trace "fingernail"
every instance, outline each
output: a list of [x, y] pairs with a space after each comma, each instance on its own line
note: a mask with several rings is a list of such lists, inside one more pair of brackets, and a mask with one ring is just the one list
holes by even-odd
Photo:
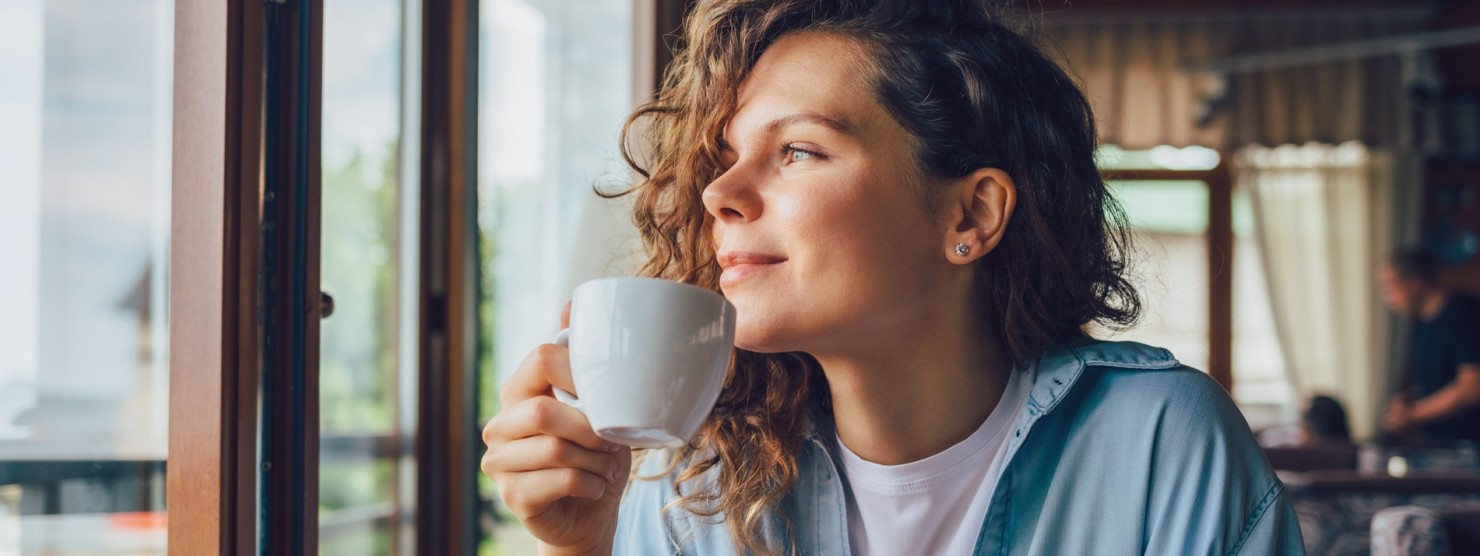
[[605, 451], [610, 452], [615, 452], [621, 449], [623, 446], [619, 444], [609, 442], [605, 442], [602, 447]]

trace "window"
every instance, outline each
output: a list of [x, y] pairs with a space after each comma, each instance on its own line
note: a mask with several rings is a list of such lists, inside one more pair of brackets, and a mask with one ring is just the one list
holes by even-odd
[[168, 266], [170, 215], [173, 1], [103, 2], [16, 0], [0, 6], [0, 102], [0, 266], [0, 404], [0, 553], [91, 554], [112, 551], [159, 555], [165, 551], [164, 482], [168, 427]]

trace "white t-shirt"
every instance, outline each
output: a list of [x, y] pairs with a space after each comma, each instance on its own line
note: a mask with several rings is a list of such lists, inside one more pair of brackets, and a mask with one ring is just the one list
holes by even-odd
[[1000, 402], [977, 430], [961, 442], [924, 459], [899, 465], [882, 465], [866, 461], [839, 442], [841, 457], [851, 491], [848, 501], [848, 525], [850, 542], [854, 556], [913, 554], [965, 555], [972, 553], [991, 498], [1002, 471], [1005, 441], [1025, 401], [1032, 379], [1015, 370], [1011, 374]]

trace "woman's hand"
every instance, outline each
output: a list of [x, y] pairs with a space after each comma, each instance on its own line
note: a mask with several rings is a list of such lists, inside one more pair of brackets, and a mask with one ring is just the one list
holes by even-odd
[[[631, 449], [598, 438], [583, 413], [553, 398], [552, 386], [573, 392], [567, 348], [553, 344], [537, 346], [503, 387], [501, 395], [502, 410], [484, 427], [483, 439], [488, 448], [480, 468], [497, 483], [502, 500], [533, 535], [542, 542], [541, 552], [560, 554], [609, 554], [616, 524], [617, 511], [631, 466]], [[562, 327], [569, 325], [569, 304], [562, 315]]]

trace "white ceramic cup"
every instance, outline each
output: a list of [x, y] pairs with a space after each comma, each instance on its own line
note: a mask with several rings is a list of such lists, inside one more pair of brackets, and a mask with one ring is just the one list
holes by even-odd
[[653, 278], [618, 277], [593, 280], [576, 287], [572, 299], [569, 328], [561, 331], [554, 342], [569, 346], [575, 396], [556, 388], [556, 397], [584, 412], [598, 436], [609, 441], [639, 448], [679, 447], [687, 443], [711, 412], [721, 390], [734, 345], [736, 310], [722, 295], [694, 286]]

